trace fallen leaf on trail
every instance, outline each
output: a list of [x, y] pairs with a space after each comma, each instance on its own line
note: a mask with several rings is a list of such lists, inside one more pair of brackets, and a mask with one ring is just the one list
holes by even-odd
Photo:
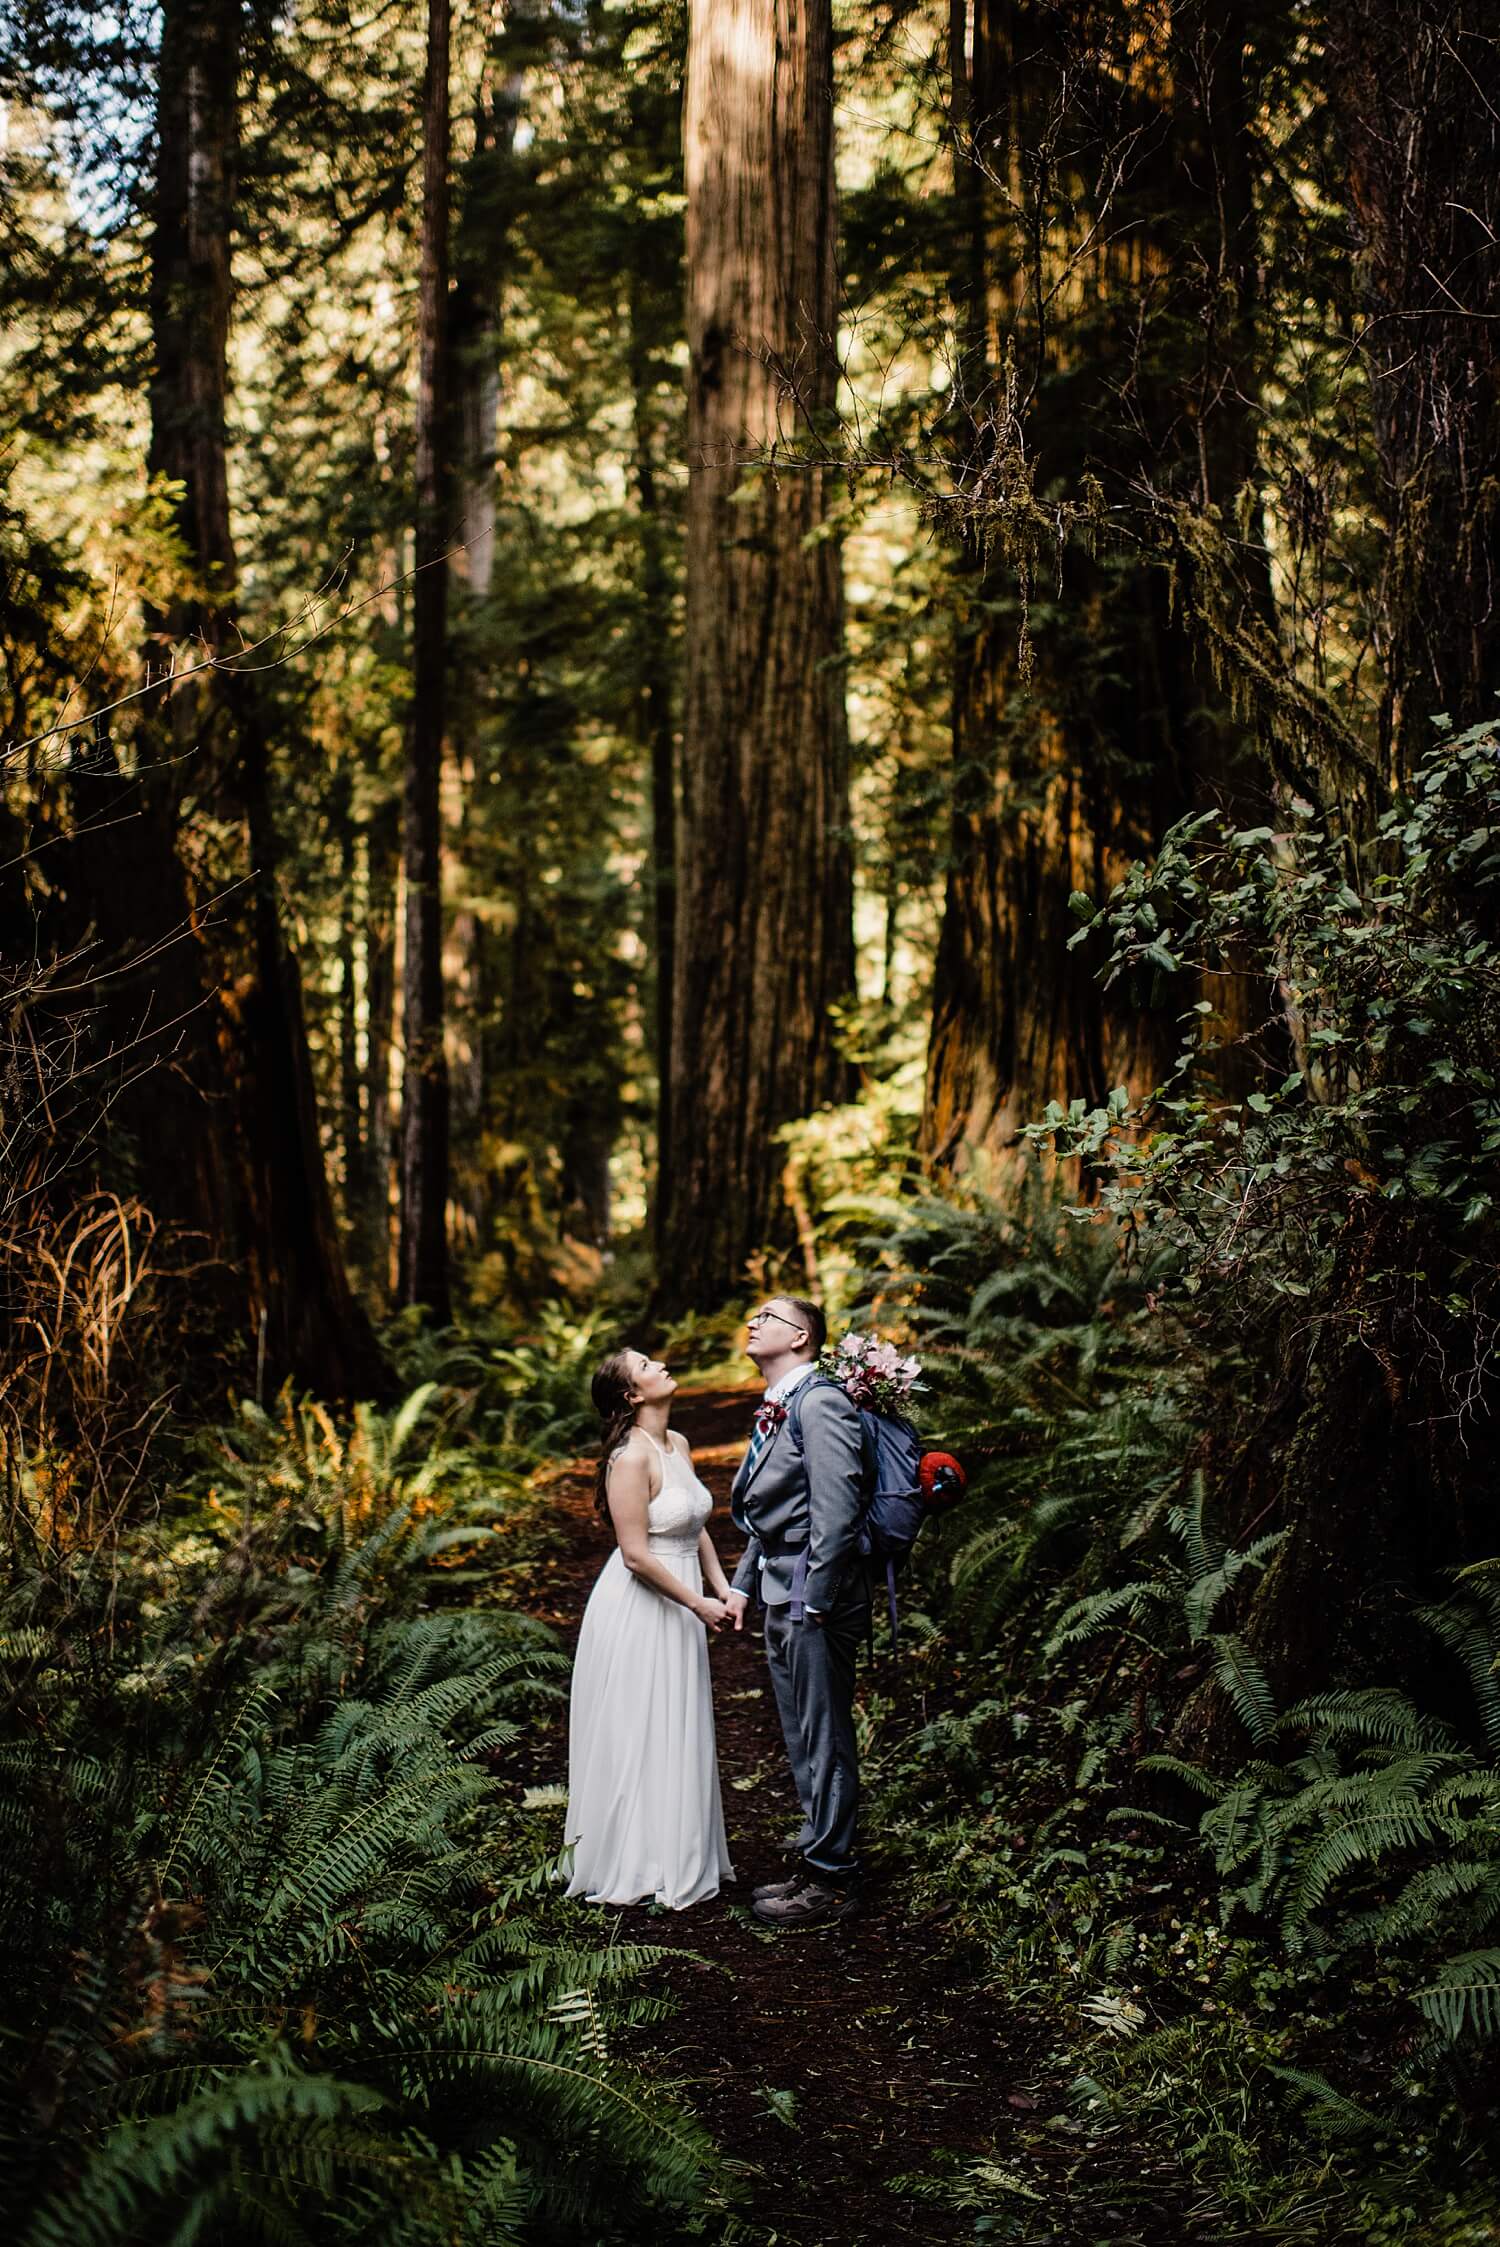
[[759, 2094], [772, 2114], [788, 2127], [795, 2127], [796, 2096], [792, 2089], [777, 2089], [767, 2086], [762, 2086]]

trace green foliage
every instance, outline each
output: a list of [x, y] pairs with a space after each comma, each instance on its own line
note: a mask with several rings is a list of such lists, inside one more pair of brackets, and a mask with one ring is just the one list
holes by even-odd
[[[1106, 941], [1105, 983], [1132, 982], [1144, 1004], [1182, 986], [1182, 970], [1217, 974], [1249, 960], [1285, 1017], [1256, 1028], [1258, 1040], [1287, 1039], [1286, 1066], [1238, 1103], [1219, 1090], [1220, 1056], [1205, 1026], [1206, 999], [1182, 1016], [1184, 1043], [1169, 1078], [1138, 1103], [1118, 1089], [1105, 1108], [1053, 1104], [1033, 1135], [1082, 1160], [1097, 1179], [1100, 1203], [1126, 1227], [1176, 1251], [1183, 1289], [1232, 1291], [1240, 1320], [1290, 1308], [1299, 1319], [1335, 1284], [1336, 1250], [1350, 1222], [1378, 1205], [1400, 1229], [1386, 1239], [1385, 1259], [1419, 1275], [1423, 1314], [1443, 1341], [1442, 1391], [1463, 1423], [1483, 1416], [1500, 1197], [1500, 1094], [1493, 1068], [1497, 958], [1493, 907], [1500, 870], [1500, 725], [1493, 721], [1436, 745], [1383, 818], [1363, 858], [1294, 800], [1283, 827], [1236, 830], [1210, 812], [1182, 822], [1089, 913], [1073, 943]], [[1389, 1290], [1397, 1274], [1383, 1268], [1372, 1282]]]
[[[1257, 1591], [1286, 1548], [1288, 1529], [1262, 1520], [1236, 1540], [1222, 1528], [1226, 1440], [1263, 1365], [1252, 1330], [1233, 1348], [1180, 1287], [1192, 1270], [1192, 1240], [1094, 1209], [1079, 1223], [1033, 1185], [1018, 1210], [965, 1186], [950, 1200], [896, 1197], [865, 1208], [865, 1288], [887, 1329], [899, 1315], [939, 1387], [935, 1415], [972, 1469], [971, 1500], [918, 1549], [924, 1595], [943, 1627], [906, 1655], [915, 1688], [940, 1704], [903, 1737], [888, 1717], [876, 1774], [889, 1836], [916, 1888], [989, 1979], [1051, 2012], [1078, 2068], [1076, 2120], [1088, 2131], [1146, 2127], [1177, 2150], [1197, 2192], [1215, 2194], [1221, 2231], [1274, 2240], [1469, 2238], [1495, 2187], [1481, 2152], [1485, 2039], [1494, 2029], [1500, 1814], [1492, 1741], [1499, 1645], [1488, 1570], [1472, 1571], [1457, 1594], [1417, 1610], [1437, 1657], [1421, 1666], [1439, 1709], [1392, 1685], [1346, 1683], [1331, 1665], [1322, 1686], [1283, 1710], [1245, 1626]], [[1179, 1745], [1210, 1681], [1233, 1717], [1211, 1767]], [[1019, 2217], [1011, 2237], [1046, 2237]]]
[[[1500, 1773], [1457, 1731], [1393, 1690], [1334, 1691], [1310, 1698], [1266, 1723], [1260, 1739], [1297, 1751], [1278, 1761], [1256, 1761], [1220, 1780], [1170, 1755], [1149, 1755], [1142, 1765], [1211, 1796], [1199, 1829], [1212, 1854], [1223, 1910], [1277, 1915], [1287, 1950], [1371, 1951], [1433, 1978], [1413, 1992], [1422, 2011], [1450, 2034], [1492, 2035], [1500, 2025], [1489, 1985], [1489, 1952], [1470, 1948], [1500, 1926]], [[1428, 1616], [1435, 1633], [1450, 1643], [1482, 1639], [1488, 1651], [1487, 1678], [1500, 1651], [1500, 1614], [1494, 1606], [1458, 1599]]]
[[217, 1481], [185, 1536], [115, 1553], [108, 1624], [95, 1577], [78, 1585], [70, 1636], [35, 1630], [13, 1592], [3, 1649], [21, 1719], [1, 1746], [8, 2121], [0, 2188], [10, 2225], [39, 2247], [193, 2237], [429, 2241], [629, 2238], [718, 2197], [704, 2135], [620, 2055], [621, 2034], [661, 2009], [634, 1988], [657, 1954], [637, 1946], [579, 1941], [576, 1916], [552, 1897], [554, 1868], [496, 1770], [530, 1716], [559, 1693], [561, 1659], [538, 1628], [502, 1614], [422, 1601], [450, 1584], [444, 1562], [466, 1487], [442, 1449], [423, 1450], [436, 1392], [422, 1387], [389, 1415], [360, 1410], [350, 1426], [286, 1399], [279, 1422], [249, 1409], [222, 1435]]
[[618, 1330], [603, 1307], [579, 1317], [565, 1303], [549, 1302], [534, 1313], [519, 1336], [498, 1320], [461, 1329], [432, 1330], [409, 1312], [390, 1322], [386, 1331], [404, 1377], [443, 1391], [448, 1424], [462, 1437], [454, 1455], [473, 1464], [477, 1455], [499, 1459], [515, 1468], [574, 1453], [587, 1443], [598, 1427], [588, 1388], [596, 1363], [618, 1343]]
[[948, 1197], [847, 1201], [837, 1214], [864, 1222], [856, 1295], [888, 1328], [897, 1305], [934, 1395], [922, 1412], [924, 1432], [958, 1450], [971, 1471], [970, 1499], [938, 1538], [922, 1547], [924, 1566], [941, 1565], [975, 1641], [988, 1639], [1042, 1587], [1056, 1585], [1077, 1565], [1091, 1576], [1112, 1532], [1131, 1544], [1146, 1537], [1170, 1504], [1192, 1436], [1190, 1370], [1165, 1347], [1146, 1306], [1160, 1275], [1155, 1265], [1124, 1265], [1115, 1228], [1068, 1225], [1061, 1196], [1032, 1173], [1018, 1198], [1003, 1200], [975, 1188]]

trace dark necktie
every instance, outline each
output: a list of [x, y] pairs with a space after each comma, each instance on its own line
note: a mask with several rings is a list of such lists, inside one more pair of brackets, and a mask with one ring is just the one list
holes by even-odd
[[746, 1480], [751, 1475], [760, 1456], [774, 1431], [763, 1424], [757, 1414], [746, 1456], [745, 1467]]

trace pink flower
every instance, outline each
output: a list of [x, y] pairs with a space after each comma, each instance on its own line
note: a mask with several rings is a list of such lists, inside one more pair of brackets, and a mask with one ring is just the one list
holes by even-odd
[[915, 1356], [903, 1356], [894, 1344], [874, 1334], [849, 1332], [825, 1351], [820, 1362], [823, 1373], [840, 1384], [860, 1409], [899, 1413], [913, 1389], [920, 1386], [921, 1360]]

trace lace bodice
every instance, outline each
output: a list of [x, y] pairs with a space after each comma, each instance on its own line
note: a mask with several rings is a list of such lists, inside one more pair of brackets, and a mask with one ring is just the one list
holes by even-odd
[[695, 1473], [689, 1460], [676, 1450], [660, 1444], [648, 1435], [660, 1457], [662, 1481], [660, 1492], [650, 1501], [648, 1513], [648, 1548], [653, 1551], [693, 1551], [713, 1508], [713, 1497]]

